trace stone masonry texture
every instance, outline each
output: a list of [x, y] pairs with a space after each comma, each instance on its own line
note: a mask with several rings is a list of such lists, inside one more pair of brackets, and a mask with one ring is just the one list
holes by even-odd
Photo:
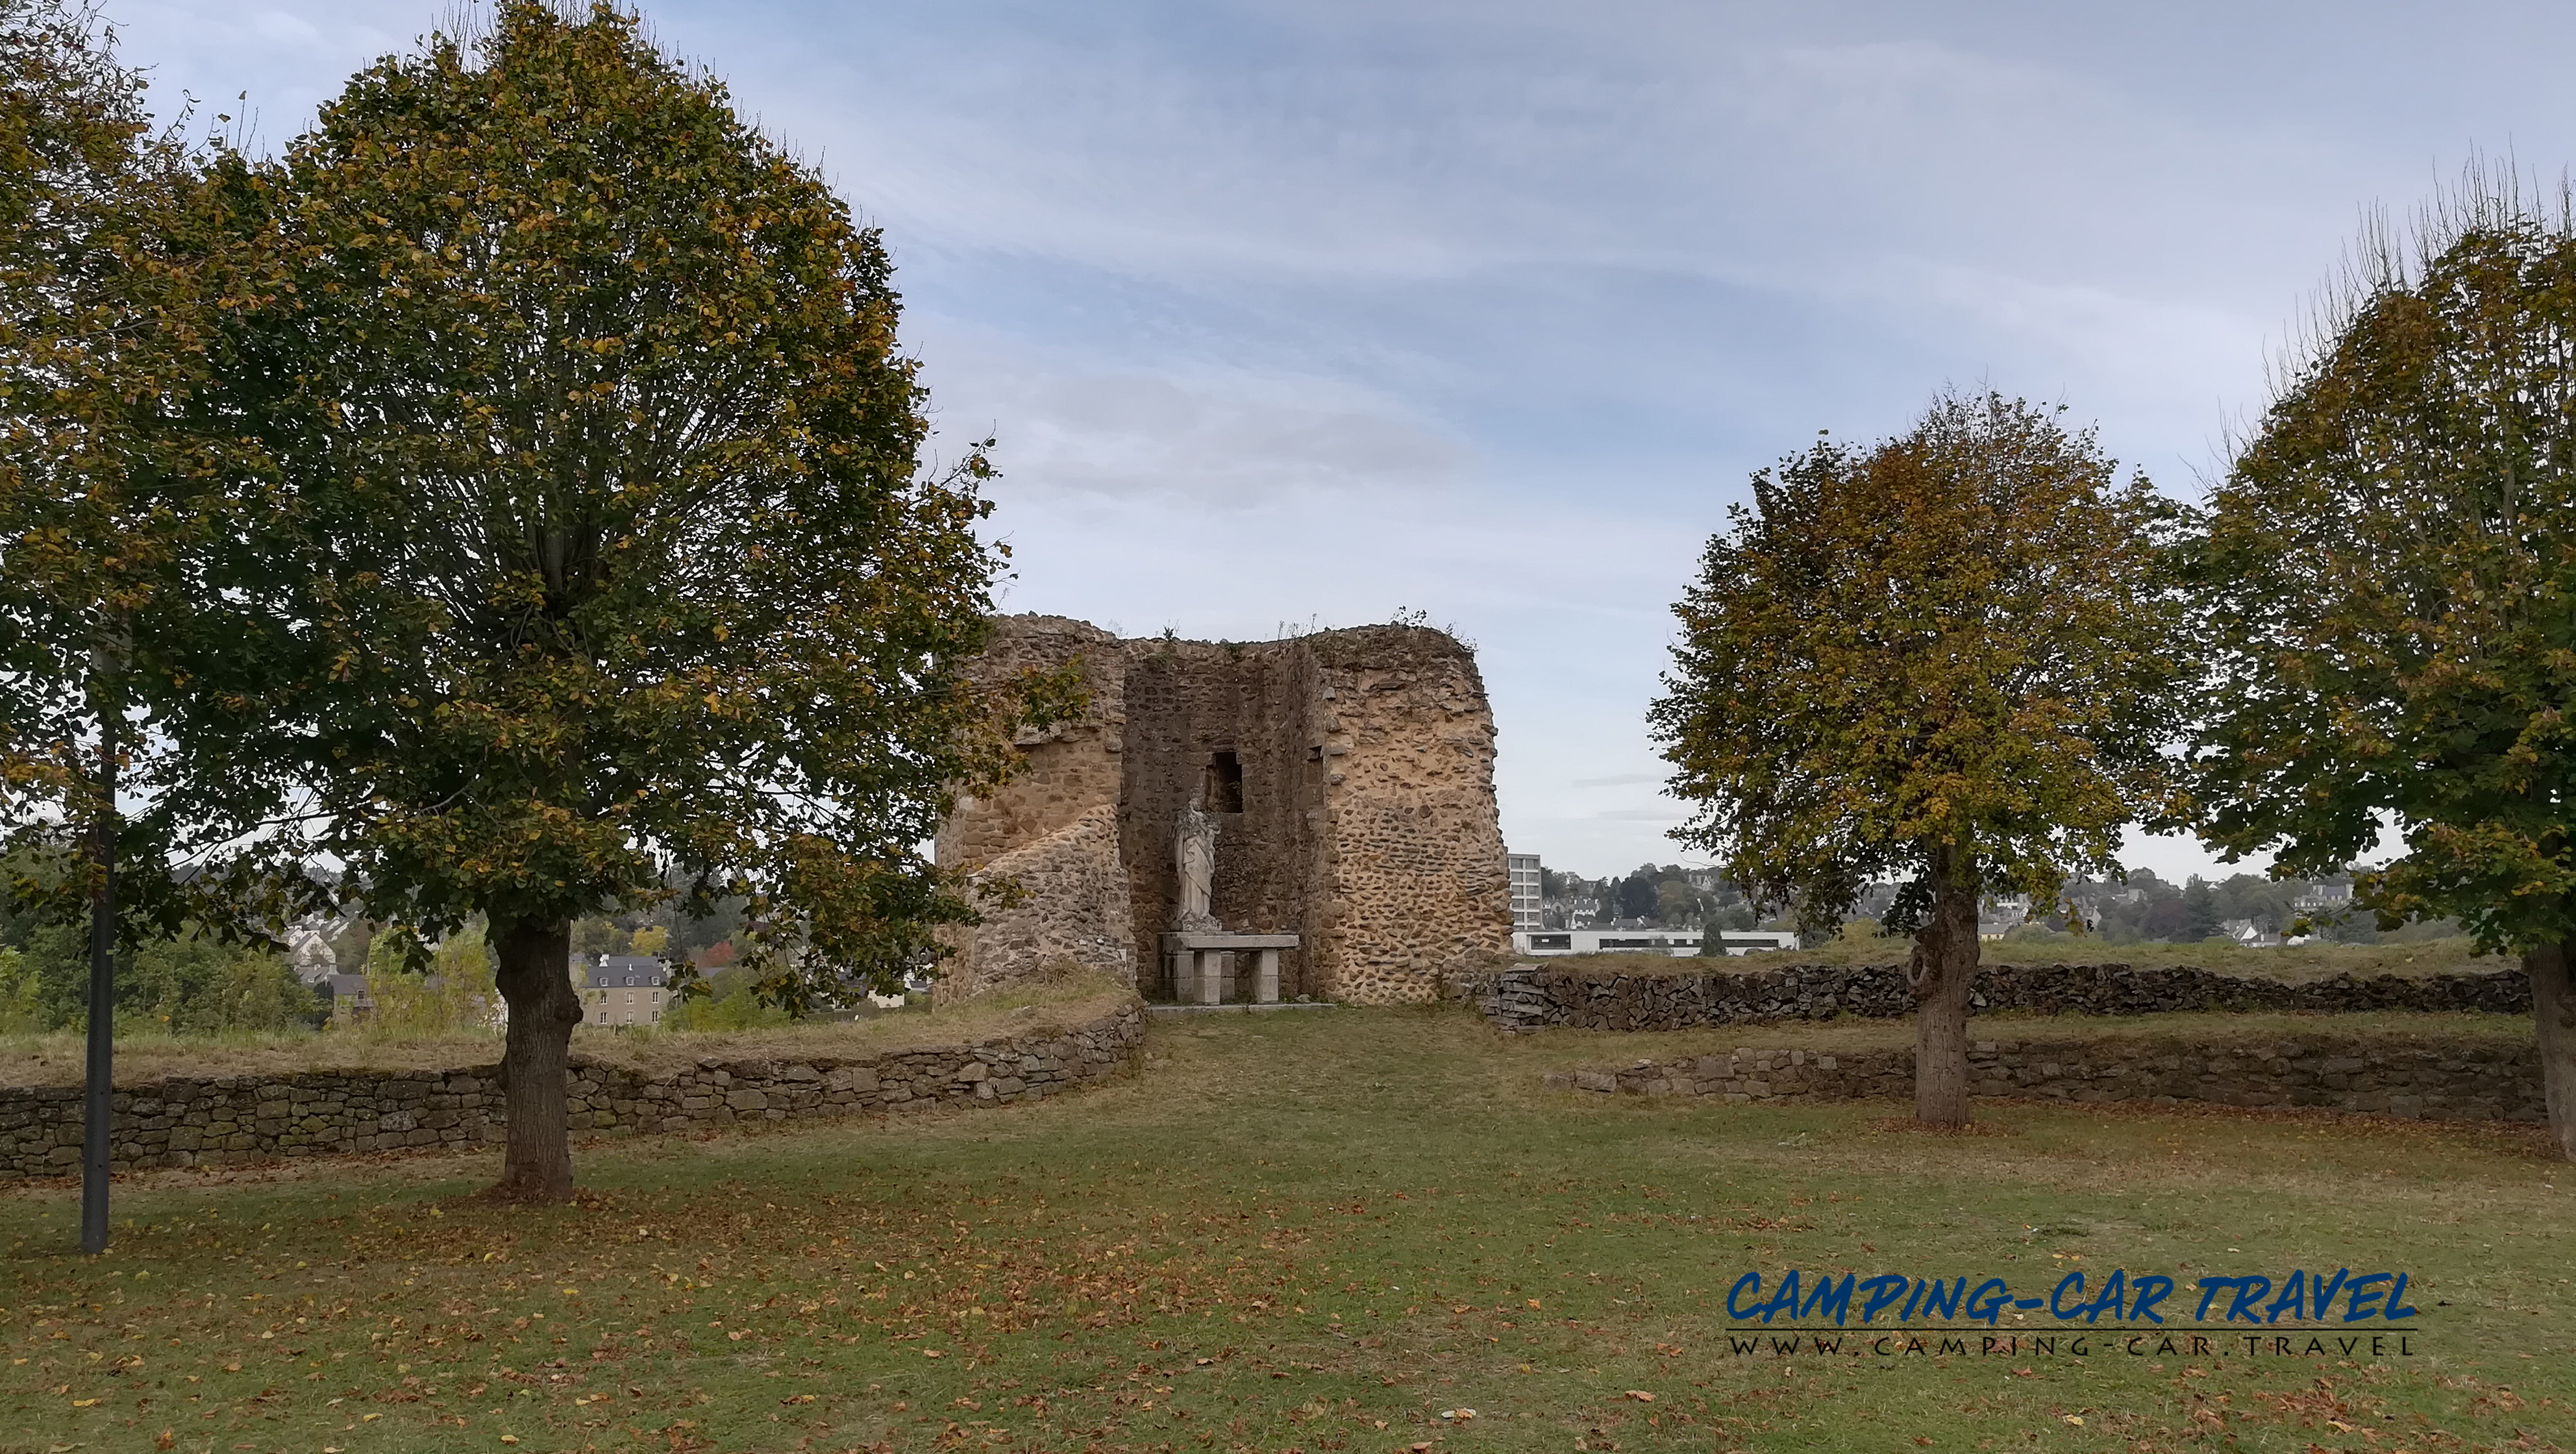
[[[578, 1133], [665, 1133], [792, 1119], [993, 1106], [1035, 1099], [1108, 1077], [1132, 1064], [1143, 1042], [1143, 1013], [1131, 1005], [1059, 1034], [838, 1058], [704, 1059], [686, 1070], [649, 1074], [575, 1055], [569, 1082], [572, 1129]], [[498, 1143], [503, 1137], [503, 1085], [497, 1064], [447, 1070], [314, 1072], [157, 1083], [120, 1088], [113, 1097], [115, 1170], [201, 1166], [445, 1145]], [[79, 1086], [0, 1088], [0, 1179], [61, 1176], [77, 1173], [83, 1133]]]
[[[1636, 973], [1519, 963], [1475, 981], [1468, 990], [1492, 1022], [1508, 1031], [1552, 1027], [1644, 1031], [1848, 1016], [1897, 1019], [1915, 1009], [1902, 966], [1788, 965], [1760, 972]], [[2487, 973], [2333, 978], [2299, 984], [2239, 978], [2195, 969], [2106, 965], [1989, 966], [1980, 970], [1971, 999], [1976, 1011], [2102, 1015], [2242, 1011], [2337, 1013], [2385, 1010], [2529, 1013], [2529, 979], [2519, 967]]]
[[[2086, 1103], [2129, 1102], [2156, 1105], [2208, 1103], [2257, 1108], [2316, 1108], [2438, 1120], [2538, 1122], [2546, 1119], [2536, 1046], [2397, 1044], [2379, 1038], [2321, 1033], [2268, 1043], [2192, 1047], [2108, 1037], [2095, 1041], [1972, 1041], [1969, 1078], [1972, 1095]], [[1568, 1090], [1653, 1096], [1717, 1096], [1729, 1102], [1767, 1105], [1873, 1099], [1905, 1102], [1914, 1094], [1912, 1049], [1825, 1053], [1802, 1049], [1749, 1049], [1666, 1062], [1643, 1061], [1549, 1074], [1547, 1082]]]
[[1444, 632], [1382, 625], [1251, 644], [1122, 639], [1065, 617], [1003, 617], [978, 672], [992, 680], [1080, 661], [1091, 701], [1082, 719], [1022, 736], [1026, 771], [989, 798], [961, 800], [936, 841], [940, 864], [1018, 886], [1017, 902], [986, 909], [985, 924], [952, 932], [941, 997], [955, 999], [1077, 967], [1112, 974], [1151, 996], [1164, 996], [1159, 935], [1179, 926], [1174, 845], [1182, 814], [1196, 800], [1218, 826], [1210, 910], [1228, 931], [1297, 933], [1301, 944], [1281, 957], [1281, 993], [1364, 1003], [1427, 1002], [1459, 965], [1508, 949], [1509, 899], [1492, 773], [1495, 727], [1472, 652]]

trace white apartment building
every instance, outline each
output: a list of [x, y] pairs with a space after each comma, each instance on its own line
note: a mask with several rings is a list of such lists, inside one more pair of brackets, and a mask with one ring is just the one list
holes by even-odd
[[[1578, 929], [1534, 931], [1516, 929], [1512, 937], [1514, 953], [1537, 957], [1598, 953], [1662, 953], [1676, 958], [1700, 954], [1703, 936], [1696, 930]], [[1791, 931], [1722, 930], [1718, 938], [1727, 956], [1740, 956], [1749, 952], [1798, 948], [1799, 936]]]
[[1507, 870], [1514, 931], [1535, 930], [1542, 927], [1541, 911], [1543, 878], [1541, 860], [1537, 854], [1506, 854]]

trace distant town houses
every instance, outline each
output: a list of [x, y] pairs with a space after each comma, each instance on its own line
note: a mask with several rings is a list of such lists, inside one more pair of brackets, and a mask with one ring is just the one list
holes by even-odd
[[605, 955], [587, 970], [581, 993], [585, 1008], [584, 1025], [594, 1028], [621, 1028], [656, 1025], [673, 1000], [671, 966], [659, 957], [632, 955]]
[[2294, 900], [2294, 907], [2303, 914], [2331, 914], [2349, 910], [2353, 899], [2353, 885], [2350, 877], [2339, 877], [2308, 882]]
[[1717, 954], [1736, 956], [1758, 951], [1798, 948], [1800, 936], [1792, 931], [1706, 931], [1694, 929], [1663, 931], [1611, 928], [1570, 930], [1515, 930], [1512, 937], [1515, 953], [1536, 957], [1598, 953], [1644, 953], [1683, 957]]
[[330, 1008], [330, 1017], [334, 1022], [348, 1023], [363, 1019], [374, 1010], [374, 1001], [369, 989], [368, 977], [361, 973], [336, 973], [326, 972], [316, 984], [316, 989], [327, 996]]
[[285, 938], [289, 965], [302, 983], [319, 989], [334, 976], [338, 968], [331, 939], [341, 926], [329, 920], [316, 917], [298, 922], [288, 928]]
[[[2364, 944], [2396, 934], [2419, 939], [2457, 931], [2445, 922], [2379, 931], [2372, 916], [2355, 910], [2352, 871], [2305, 879], [2237, 873], [2220, 880], [2194, 876], [2177, 883], [2141, 868], [2118, 880], [2073, 879], [2055, 899], [2042, 901], [2023, 893], [1997, 894], [1980, 905], [1978, 935], [1988, 941], [2073, 934], [2096, 935], [2108, 942], [2223, 942], [2269, 948], [2323, 938]], [[1511, 888], [1515, 950], [1526, 955], [1639, 950], [1689, 955], [1712, 936], [1727, 954], [1745, 952], [1756, 936], [1796, 941], [1793, 923], [1780, 906], [1752, 905], [1718, 869], [1646, 864], [1625, 876], [1595, 879], [1545, 868], [1536, 855], [1511, 854], [1505, 869]], [[1900, 885], [1883, 881], [1866, 886], [1845, 917], [1868, 932], [1894, 914]]]
[[1980, 910], [1978, 932], [1981, 940], [1999, 940], [2030, 921], [2033, 903], [2032, 897], [2026, 893], [1989, 898]]

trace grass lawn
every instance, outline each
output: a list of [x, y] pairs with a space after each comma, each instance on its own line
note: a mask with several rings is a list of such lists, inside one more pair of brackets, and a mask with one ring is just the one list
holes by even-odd
[[[707, 1139], [597, 1143], [578, 1152], [584, 1202], [535, 1212], [472, 1200], [496, 1164], [485, 1152], [320, 1166], [218, 1181], [161, 1173], [119, 1188], [117, 1246], [95, 1263], [72, 1254], [77, 1194], [60, 1186], [0, 1194], [1, 1449], [194, 1451], [988, 1449], [1319, 1450], [2428, 1450], [2559, 1448], [2576, 1441], [2570, 1175], [2533, 1129], [1990, 1107], [1982, 1135], [1931, 1138], [1899, 1128], [1891, 1105], [1765, 1109], [1551, 1093], [1542, 1070], [1673, 1050], [1691, 1036], [1501, 1038], [1458, 1010], [1336, 1011], [1159, 1023], [1141, 1076], [1029, 1108]], [[2245, 1354], [2240, 1336], [2199, 1357], [2061, 1338], [2055, 1353], [1731, 1354], [1726, 1289], [1746, 1270], [2002, 1277], [2042, 1293], [2068, 1270], [2285, 1276], [2292, 1267], [2409, 1273], [2410, 1356]]]
[[[921, 1006], [880, 1012], [852, 1021], [822, 1021], [734, 1031], [576, 1029], [573, 1054], [651, 1073], [684, 1069], [709, 1056], [732, 1060], [803, 1055], [851, 1057], [970, 1042], [985, 1038], [1048, 1036], [1089, 1022], [1134, 998], [1126, 988], [1088, 981], [1024, 993], [988, 995], [951, 1008]], [[116, 1048], [116, 1081], [121, 1088], [171, 1078], [292, 1074], [299, 1071], [442, 1069], [497, 1064], [503, 1052], [500, 1032], [389, 1036], [363, 1025], [311, 1031], [255, 1032], [217, 1036], [120, 1035]], [[0, 1086], [80, 1085], [85, 1075], [85, 1039], [79, 1032], [0, 1033]]]

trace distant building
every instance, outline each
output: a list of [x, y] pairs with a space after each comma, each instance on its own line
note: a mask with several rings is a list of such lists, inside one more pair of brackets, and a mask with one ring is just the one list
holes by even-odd
[[2294, 907], [2303, 914], [2337, 914], [2349, 908], [2353, 901], [2353, 887], [2349, 878], [2313, 881], [2301, 891], [2295, 901]]
[[672, 998], [670, 968], [663, 959], [643, 956], [603, 956], [598, 966], [589, 972], [587, 985], [580, 991], [585, 1005], [585, 1025], [592, 1027], [619, 1027], [656, 1024]]
[[[1673, 930], [1597, 928], [1548, 931], [1516, 931], [1512, 937], [1515, 953], [1536, 957], [1597, 953], [1660, 953], [1675, 957], [1700, 955], [1703, 943], [1700, 930]], [[1799, 947], [1799, 935], [1785, 931], [1720, 931], [1719, 941], [1728, 957], [1754, 952]]]
[[1997, 897], [1982, 907], [1979, 920], [1979, 938], [1987, 940], [1999, 939], [2012, 930], [2029, 922], [2034, 903], [2028, 893]]
[[329, 973], [316, 986], [329, 995], [331, 1020], [341, 1023], [351, 1023], [365, 1018], [374, 1008], [366, 974]]
[[289, 926], [285, 937], [290, 967], [301, 982], [320, 989], [337, 971], [336, 957], [332, 947], [329, 921], [310, 920]]
[[1542, 867], [1539, 855], [1507, 853], [1506, 858], [1514, 930], [1532, 930], [1542, 927]]
[[2251, 918], [2224, 920], [2220, 927], [2221, 936], [2244, 947], [2274, 947], [2282, 942], [2278, 936], [2266, 932]]

